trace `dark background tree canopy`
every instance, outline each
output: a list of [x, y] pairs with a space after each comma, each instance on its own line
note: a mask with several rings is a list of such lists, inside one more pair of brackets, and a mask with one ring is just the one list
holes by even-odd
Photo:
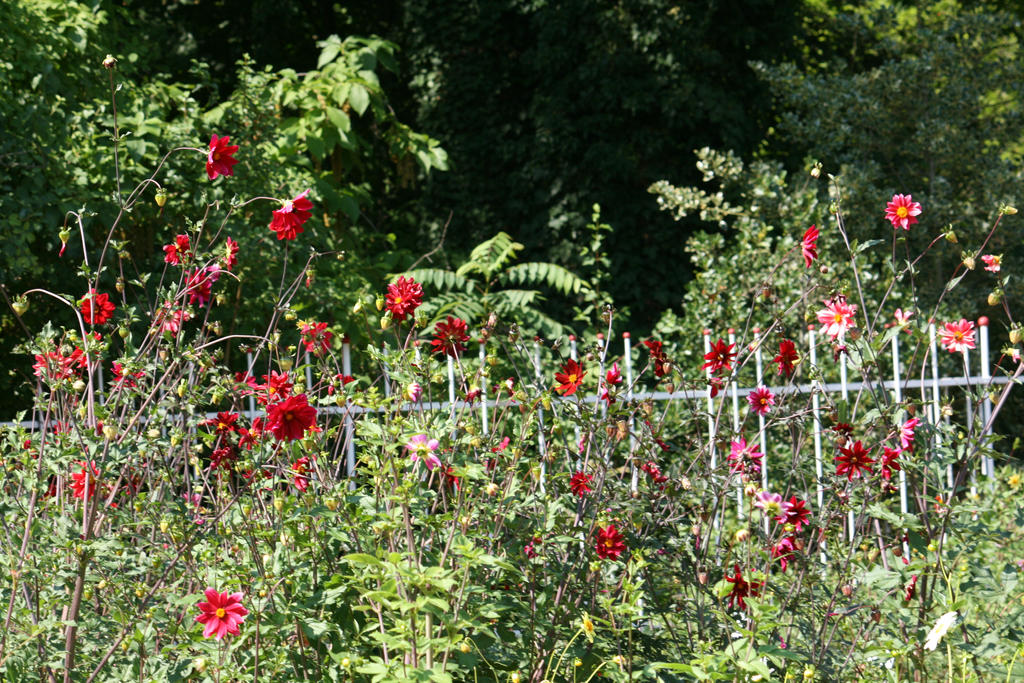
[[[947, 222], [963, 220], [970, 235], [980, 230], [998, 200], [1012, 200], [1020, 142], [1020, 3], [970, 4], [933, 0], [862, 8], [831, 0], [738, 0], [675, 2], [664, 0], [439, 0], [435, 2], [100, 0], [93, 2], [33, 1], [31, 17], [23, 0], [0, 7], [6, 57], [0, 83], [11, 96], [0, 107], [3, 135], [0, 207], [7, 223], [0, 280], [9, 295], [68, 279], [69, 265], [56, 259], [55, 234], [65, 212], [111, 191], [110, 174], [66, 144], [89, 125], [105, 126], [106, 74], [98, 65], [106, 52], [121, 57], [121, 76], [149, 84], [150, 115], [189, 123], [179, 130], [194, 131], [189, 108], [212, 108], [230, 101], [242, 107], [264, 67], [304, 72], [318, 68], [319, 41], [335, 35], [378, 36], [398, 46], [396, 69], [378, 69], [388, 119], [355, 119], [374, 144], [345, 159], [343, 178], [337, 155], [297, 152], [293, 165], [327, 184], [346, 182], [361, 202], [353, 217], [338, 209], [321, 234], [327, 245], [352, 251], [347, 288], [405, 267], [445, 239], [433, 265], [456, 266], [475, 245], [502, 230], [526, 246], [522, 257], [577, 269], [593, 203], [614, 230], [604, 242], [613, 275], [607, 288], [637, 334], [648, 332], [669, 307], [678, 312], [693, 273], [686, 240], [707, 225], [694, 217], [678, 222], [659, 208], [646, 188], [661, 178], [681, 186], [701, 183], [693, 151], [705, 147], [733, 151], [741, 158], [780, 161], [792, 172], [804, 173], [808, 157], [850, 176], [851, 199], [877, 214], [878, 192], [912, 192]], [[437, 139], [448, 154], [449, 170], [441, 173], [412, 169], [394, 148], [396, 123]], [[22, 337], [9, 310], [0, 315], [5, 366], [25, 365], [9, 351]], [[109, 155], [109, 143], [96, 132], [92, 156]], [[325, 318], [340, 315], [325, 302], [308, 312]], [[45, 306], [29, 314], [33, 325], [54, 316]], [[241, 111], [228, 113], [243, 127], [259, 121]], [[359, 245], [372, 250], [387, 257], [354, 256]], [[571, 308], [554, 303], [552, 314], [567, 319]], [[226, 131], [242, 141], [257, 128]], [[153, 267], [160, 268], [159, 251], [147, 243]], [[135, 217], [161, 234], [172, 229]]]

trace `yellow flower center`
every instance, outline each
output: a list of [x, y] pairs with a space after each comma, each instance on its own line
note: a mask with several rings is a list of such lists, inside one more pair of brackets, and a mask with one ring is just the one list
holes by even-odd
[[904, 206], [899, 206], [896, 211], [897, 218], [907, 218], [909, 214], [908, 208]]
[[221, 155], [219, 151], [214, 151], [212, 157], [214, 161], [219, 161]]
[[605, 542], [606, 547], [611, 548], [614, 546], [614, 541], [612, 538], [608, 538]]
[[834, 322], [837, 323], [842, 323], [843, 319], [843, 318], [842, 314], [838, 312], [834, 314]]
[[568, 375], [567, 379], [567, 383], [576, 383], [577, 381], [577, 376], [575, 373], [573, 374]]
[[394, 298], [394, 304], [398, 304], [402, 303], [403, 300], [401, 296], [397, 295]]
[[223, 608], [218, 608], [215, 613], [216, 617], [220, 619], [223, 619], [226, 615], [226, 610]]

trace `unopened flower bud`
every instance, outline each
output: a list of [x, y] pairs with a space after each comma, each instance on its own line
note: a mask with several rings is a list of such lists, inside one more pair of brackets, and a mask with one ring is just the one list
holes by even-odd
[[697, 576], [698, 582], [702, 585], [706, 585], [708, 580], [708, 576], [707, 572], [698, 572]]
[[1001, 212], [1006, 215], [1013, 215], [1017, 213], [1017, 210], [1014, 206], [1006, 206], [1002, 207]]
[[378, 311], [384, 310], [385, 302], [385, 298], [381, 296], [377, 296], [375, 301], [375, 305]]
[[987, 301], [988, 305], [992, 306], [996, 306], [1002, 301], [1003, 295], [1003, 291], [998, 289], [993, 291], [988, 294]]
[[462, 653], [469, 653], [473, 650], [469, 642], [464, 639], [460, 644], [459, 648]]
[[417, 382], [412, 382], [405, 388], [405, 398], [409, 401], [415, 403], [419, 401], [422, 395], [422, 386]]
[[357, 300], [352, 309], [352, 314], [357, 314], [361, 312], [363, 305], [362, 300]]
[[391, 314], [386, 314], [380, 318], [380, 325], [382, 330], [386, 330], [390, 327], [392, 319]]
[[851, 596], [853, 592], [853, 587], [849, 584], [844, 584], [841, 589], [842, 594], [847, 597]]
[[958, 239], [956, 233], [951, 227], [945, 232], [944, 236], [947, 241], [951, 243], [958, 243]]
[[743, 528], [736, 531], [734, 535], [734, 541], [737, 543], [741, 543], [746, 541], [750, 538], [750, 533], [748, 529]]
[[115, 67], [117, 63], [117, 59], [111, 55], [107, 54], [102, 63], [103, 68], [111, 69]]
[[106, 439], [110, 440], [114, 439], [117, 435], [117, 431], [114, 427], [110, 426], [103, 426], [103, 434]]
[[974, 256], [969, 254], [964, 254], [963, 257], [962, 262], [965, 267], [970, 270], [974, 270], [976, 264]]
[[86, 384], [83, 380], [79, 379], [73, 383], [72, 387], [75, 392], [82, 392], [86, 388]]
[[489, 496], [494, 496], [498, 494], [499, 487], [496, 483], [492, 482], [485, 487], [485, 493]]
[[816, 179], [820, 178], [822, 167], [821, 162], [816, 162], [812, 168], [810, 172], [811, 176]]
[[756, 495], [759, 488], [756, 484], [752, 483], [748, 483], [744, 488], [744, 495], [748, 497], [752, 497]]
[[1009, 339], [1012, 344], [1018, 344], [1024, 336], [1024, 328], [1020, 324], [1016, 324], [1009, 330]]
[[23, 297], [19, 297], [12, 303], [12, 307], [15, 312], [19, 317], [23, 315], [28, 309], [28, 304], [27, 300]]
[[193, 660], [192, 667], [193, 670], [198, 673], [202, 673], [206, 670], [207, 666], [207, 661], [204, 657], [200, 657]]
[[154, 199], [159, 208], [163, 208], [165, 205], [167, 200], [168, 194], [165, 189], [162, 187], [158, 188], [155, 194]]

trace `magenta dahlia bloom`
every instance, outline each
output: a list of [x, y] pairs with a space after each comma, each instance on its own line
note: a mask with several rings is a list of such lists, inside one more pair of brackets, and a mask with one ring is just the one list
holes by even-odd
[[912, 195], [895, 194], [890, 202], [888, 202], [886, 207], [885, 218], [891, 222], [894, 228], [901, 228], [905, 230], [909, 230], [909, 226], [918, 222], [916, 217], [922, 213], [921, 203], [912, 201]]
[[220, 641], [225, 635], [238, 635], [240, 626], [249, 611], [240, 604], [244, 594], [240, 592], [230, 594], [226, 592], [220, 593], [212, 587], [205, 590], [206, 601], [198, 603], [198, 607], [201, 612], [194, 620], [205, 625], [203, 636], [207, 638], [213, 637]]

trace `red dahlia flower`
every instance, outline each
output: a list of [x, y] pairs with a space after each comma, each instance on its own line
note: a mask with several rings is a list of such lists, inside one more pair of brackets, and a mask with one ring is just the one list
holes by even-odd
[[603, 528], [598, 528], [595, 550], [599, 558], [604, 559], [617, 559], [626, 549], [623, 537], [613, 524]]
[[229, 145], [229, 136], [219, 138], [215, 133], [211, 138], [206, 166], [209, 179], [213, 180], [219, 175], [229, 176], [233, 175], [232, 166], [238, 162], [231, 156], [240, 148], [236, 145]]
[[237, 256], [239, 249], [238, 243], [228, 236], [226, 239], [222, 264], [226, 270], [231, 271], [237, 262]]
[[642, 343], [648, 347], [651, 360], [654, 364], [654, 373], [656, 378], [660, 378], [668, 374], [670, 370], [670, 364], [662, 348], [662, 341], [646, 340]]
[[852, 446], [839, 448], [841, 455], [834, 457], [837, 464], [837, 468], [836, 472], [837, 476], [846, 475], [849, 481], [862, 472], [870, 475], [873, 471], [872, 465], [875, 461], [869, 457], [870, 450], [865, 448], [859, 439]]
[[574, 394], [581, 385], [586, 372], [581, 365], [574, 360], [569, 359], [561, 368], [561, 372], [555, 373], [555, 379], [560, 385], [554, 388], [560, 395], [567, 396]]
[[388, 291], [386, 297], [386, 306], [396, 323], [404, 320], [406, 316], [413, 314], [414, 310], [422, 304], [423, 291], [421, 285], [411, 278], [399, 277], [396, 282], [388, 286]]
[[100, 483], [99, 481], [100, 473], [92, 460], [87, 463], [80, 461], [76, 464], [80, 465], [81, 469], [77, 472], [72, 473], [72, 477], [71, 486], [74, 498], [91, 498], [97, 494]]
[[291, 396], [277, 403], [270, 405], [267, 409], [266, 430], [271, 432], [280, 441], [291, 441], [303, 438], [305, 431], [314, 425], [317, 413], [316, 409], [309, 405], [305, 393], [295, 396]]
[[205, 268], [196, 270], [190, 273], [186, 285], [186, 290], [189, 295], [189, 301], [190, 305], [196, 305], [201, 308], [205, 306], [211, 298], [212, 294], [212, 285], [219, 279], [220, 273], [220, 265], [214, 264]]
[[787, 377], [792, 375], [796, 365], [800, 360], [800, 356], [796, 349], [795, 344], [792, 340], [784, 339], [780, 341], [779, 352], [772, 361], [778, 364], [778, 374], [785, 374]]
[[733, 350], [735, 344], [727, 344], [720, 338], [717, 342], [711, 345], [711, 350], [703, 356], [706, 362], [701, 366], [701, 369], [710, 369], [711, 374], [717, 374], [723, 370], [732, 371], [731, 363], [734, 359], [737, 353]]
[[805, 261], [805, 266], [809, 268], [814, 260], [818, 258], [817, 249], [817, 242], [819, 235], [819, 231], [814, 224], [804, 233], [801, 246], [802, 250], [802, 254]]
[[883, 479], [890, 482], [893, 471], [897, 472], [902, 469], [898, 461], [899, 456], [902, 452], [901, 449], [896, 449], [885, 446], [883, 452], [880, 463], [880, 472]]
[[309, 480], [307, 473], [309, 472], [310, 458], [306, 456], [301, 457], [292, 464], [291, 471], [293, 475], [292, 482], [295, 487], [301, 492], [305, 492], [308, 488]]
[[307, 196], [311, 190], [307, 189], [291, 200], [284, 201], [280, 209], [273, 211], [273, 217], [269, 226], [272, 231], [277, 232], [277, 240], [294, 240], [296, 236], [304, 231], [302, 225], [310, 218], [313, 205]]
[[781, 524], [792, 524], [796, 533], [800, 532], [804, 525], [808, 523], [810, 512], [806, 507], [806, 502], [798, 499], [793, 495], [789, 500], [785, 509], [784, 514], [775, 519]]
[[207, 638], [213, 637], [220, 641], [225, 635], [239, 635], [239, 626], [249, 611], [240, 604], [244, 594], [240, 592], [229, 594], [227, 592], [219, 593], [212, 587], [205, 590], [206, 601], [198, 603], [198, 607], [201, 612], [194, 620], [205, 625], [203, 636]]
[[760, 592], [760, 588], [764, 585], [763, 582], [749, 582], [744, 579], [738, 564], [734, 566], [734, 576], [726, 576], [725, 580], [733, 585], [731, 592], [729, 594], [729, 607], [732, 608], [737, 604], [742, 609], [746, 608], [744, 598], [749, 597], [757, 597]]
[[184, 234], [180, 234], [175, 237], [175, 242], [164, 246], [163, 249], [165, 253], [165, 262], [173, 265], [180, 265], [181, 259], [187, 257], [190, 252], [190, 239], [188, 235]]
[[775, 403], [775, 397], [771, 390], [764, 386], [759, 386], [748, 395], [748, 402], [752, 411], [761, 416], [768, 414]]
[[317, 356], [323, 356], [328, 352], [330, 343], [333, 337], [333, 333], [327, 329], [327, 322], [313, 323], [303, 322], [300, 327], [301, 340], [305, 347], [306, 351], [310, 352]]
[[437, 353], [444, 353], [456, 359], [460, 353], [467, 351], [466, 343], [471, 339], [467, 333], [467, 323], [462, 319], [448, 315], [446, 321], [438, 322], [434, 329], [435, 339], [431, 340], [432, 352]]
[[116, 307], [110, 300], [106, 293], [97, 293], [95, 289], [90, 289], [90, 292], [81, 300], [80, 309], [83, 318], [87, 324], [94, 325], [102, 325], [111, 319]]
[[592, 480], [592, 476], [588, 475], [581, 471], [577, 471], [573, 475], [570, 481], [570, 488], [573, 493], [574, 494], [581, 498], [592, 491], [590, 484]]

